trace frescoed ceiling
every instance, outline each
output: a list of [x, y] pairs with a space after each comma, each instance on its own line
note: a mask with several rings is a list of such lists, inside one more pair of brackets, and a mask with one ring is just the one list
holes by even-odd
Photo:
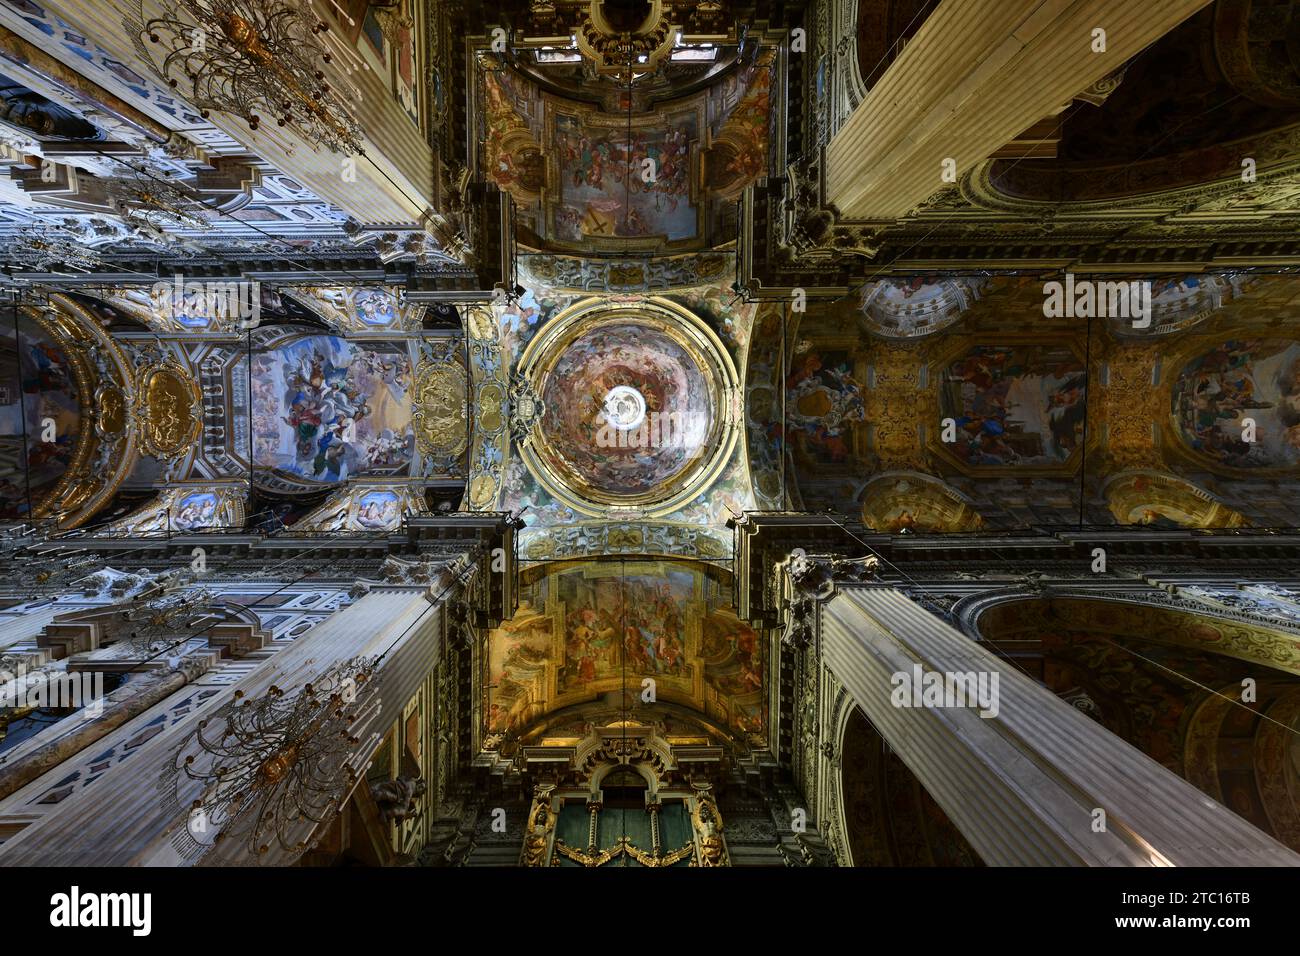
[[[756, 487], [784, 487], [795, 506], [831, 510], [880, 531], [913, 533], [1023, 527], [1128, 524], [1151, 527], [1286, 527], [1296, 521], [1296, 344], [1289, 323], [1300, 290], [1294, 277], [1224, 274], [1153, 281], [1150, 324], [1140, 329], [1126, 319], [1074, 320], [1045, 317], [1043, 282], [994, 275], [956, 280], [874, 280], [860, 297], [787, 315], [776, 344], [751, 351], [747, 371], [751, 469]], [[907, 300], [909, 293], [950, 304], [943, 322], [911, 326], [905, 336], [879, 303]], [[783, 339], [789, 364], [783, 393], [765, 385]], [[954, 295], [953, 290], [978, 286], [980, 295]]]
[[[149, 290], [121, 287], [51, 297], [44, 309], [25, 308], [17, 314], [16, 336], [6, 339], [1, 386], [4, 460], [2, 506], [9, 518], [54, 518], [67, 527], [111, 517], [110, 534], [164, 534], [215, 528], [298, 524], [303, 530], [396, 529], [406, 515], [455, 508], [464, 493], [465, 455], [469, 444], [467, 367], [463, 335], [441, 327], [438, 312], [406, 301], [399, 290], [305, 287], [265, 298], [261, 321], [238, 336], [238, 315], [162, 286]], [[113, 504], [117, 497], [137, 504], [125, 512]]]
[[[495, 346], [489, 363], [512, 398], [510, 427], [502, 426], [499, 446], [484, 458], [487, 428], [478, 432], [472, 459], [499, 488], [480, 503], [472, 498], [477, 475], [471, 474], [471, 508], [504, 508], [519, 514], [525, 526], [520, 535], [522, 554], [533, 560], [596, 554], [687, 554], [709, 560], [721, 559], [731, 550], [726, 521], [754, 507], [740, 418], [741, 379], [756, 309], [718, 287], [687, 288], [665, 296], [579, 296], [537, 286], [506, 307], [495, 310], [482, 329]], [[481, 360], [475, 372], [488, 374]]]
[[[773, 133], [776, 121], [770, 91], [779, 80], [776, 48], [750, 44], [740, 50], [711, 36], [708, 42], [694, 43], [687, 28], [668, 40], [671, 64], [694, 64], [695, 72], [707, 65], [711, 83], [678, 94], [651, 81], [607, 87], [596, 104], [592, 97], [610, 78], [597, 67], [580, 88], [566, 86], [563, 60], [545, 63], [484, 53], [480, 55], [478, 97], [484, 105], [480, 163], [486, 177], [514, 198], [517, 238], [523, 251], [560, 253], [582, 258], [645, 253], [661, 256], [725, 246], [734, 235], [735, 199], [757, 178], [774, 170]], [[552, 47], [538, 47], [537, 56], [561, 53]], [[575, 38], [572, 57], [583, 60]]]
[[531, 733], [570, 712], [575, 720], [605, 708], [636, 716], [641, 709], [661, 715], [664, 704], [720, 735], [767, 748], [768, 716], [765, 638], [735, 617], [731, 604], [729, 573], [688, 561], [631, 560], [552, 563], [528, 570], [516, 615], [489, 635], [485, 666], [482, 739], [485, 748], [507, 755]]

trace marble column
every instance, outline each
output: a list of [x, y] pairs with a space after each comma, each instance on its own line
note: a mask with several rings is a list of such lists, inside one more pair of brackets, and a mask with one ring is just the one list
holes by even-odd
[[203, 654], [183, 659], [178, 667], [151, 671], [137, 675], [107, 696], [98, 715], [91, 720], [74, 715], [65, 718], [34, 739], [22, 742], [0, 766], [0, 801], [7, 797], [181, 689], [206, 671], [210, 663]]
[[[156, 735], [128, 760], [109, 768], [100, 779], [68, 796], [55, 812], [24, 828], [0, 847], [0, 866], [33, 865], [185, 865], [196, 861], [182, 857], [174, 837], [186, 827], [188, 812], [164, 794], [157, 781], [197, 724], [237, 693], [254, 700], [264, 696], [272, 685], [288, 691], [299, 688], [338, 662], [387, 653], [376, 678], [376, 696], [382, 706], [355, 732], [361, 739], [393, 720], [435, 662], [440, 645], [442, 602], [432, 606], [429, 586], [380, 586], [320, 624], [237, 683], [227, 686], [216, 699]], [[209, 849], [200, 863], [249, 864], [249, 859], [235, 840]], [[154, 712], [150, 710], [119, 728], [102, 743], [104, 749], [121, 735], [137, 733]], [[74, 769], [69, 763], [53, 768], [48, 774], [65, 774]], [[280, 862], [273, 853], [264, 862]]]
[[[1078, 94], [1124, 65], [1126, 61], [1203, 7], [1210, 0], [1158, 0], [1136, 4], [1129, 0], [1038, 0], [1034, 2], [974, 2], [970, 0], [942, 0], [826, 148], [825, 200], [836, 207], [844, 220], [892, 220], [902, 216], [944, 186], [941, 163], [951, 157], [959, 174], [967, 171], [1044, 118], [1060, 112]], [[1094, 30], [1105, 30], [1105, 52], [1094, 52]]]
[[[332, 84], [345, 100], [350, 100], [365, 129], [365, 158], [353, 156], [355, 166], [344, 177], [343, 156], [317, 146], [292, 126], [281, 127], [268, 116], [256, 131], [235, 116], [214, 109], [208, 121], [213, 130], [204, 149], [210, 159], [247, 151], [311, 189], [315, 194], [347, 211], [363, 224], [381, 226], [424, 223], [435, 194], [434, 171], [438, 161], [426, 139], [388, 89], [387, 75], [364, 68], [342, 75], [349, 54], [335, 56]], [[41, 5], [83, 36], [92, 37], [103, 53], [144, 77], [147, 86], [166, 92], [167, 87], [151, 66], [161, 54], [123, 20], [123, 7], [91, 0], [57, 0]], [[34, 44], [49, 43], [48, 39], [16, 9], [11, 16], [0, 10], [0, 23]], [[76, 57], [68, 57], [68, 67], [84, 74], [90, 83], [112, 85], [93, 57], [83, 63]], [[131, 9], [141, 24], [166, 13], [161, 0], [143, 0]]]
[[[1300, 856], [1070, 706], [1009, 662], [997, 656], [891, 587], [847, 583], [817, 605], [820, 655], [892, 749], [900, 757], [988, 865], [1179, 866], [1300, 866]], [[994, 706], [964, 706], [920, 706], [898, 674], [912, 678], [919, 672], [985, 675]]]

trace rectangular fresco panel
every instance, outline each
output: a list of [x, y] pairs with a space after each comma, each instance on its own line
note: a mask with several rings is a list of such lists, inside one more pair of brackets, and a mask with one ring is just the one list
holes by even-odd
[[630, 141], [627, 128], [600, 128], [586, 124], [579, 117], [559, 112], [554, 119], [555, 146], [559, 155], [559, 183], [553, 185], [560, 199], [554, 210], [554, 238], [572, 243], [592, 239], [663, 237], [670, 241], [696, 238], [698, 231], [698, 215], [690, 194], [690, 144], [699, 137], [696, 114], [689, 112], [669, 117], [655, 130], [632, 130]]
[[218, 502], [216, 494], [209, 492], [186, 495], [177, 504], [176, 511], [171, 520], [173, 528], [180, 531], [189, 531], [216, 526]]
[[404, 352], [387, 351], [329, 336], [310, 336], [253, 357], [251, 379], [254, 464], [275, 469], [292, 476], [320, 482], [336, 482], [357, 475], [397, 473], [410, 466], [414, 443], [408, 392], [411, 376], [409, 356]]
[[1045, 466], [1063, 464], [1081, 444], [1086, 403], [1086, 372], [1081, 361], [1069, 348], [1053, 346], [977, 346], [944, 369], [940, 393], [941, 415], [956, 422], [956, 441], [942, 445], [969, 465], [984, 466], [1034, 465]]
[[648, 561], [628, 565], [588, 562], [556, 570], [524, 586], [516, 615], [490, 634], [487, 665], [489, 688], [484, 718], [487, 735], [517, 733], [545, 712], [602, 698], [615, 706], [637, 707], [647, 677], [654, 678], [657, 698], [690, 707], [738, 733], [762, 733], [765, 726], [764, 657], [760, 635], [732, 614], [729, 591], [713, 576], [682, 562]]
[[787, 380], [786, 419], [791, 444], [798, 460], [806, 464], [844, 464], [851, 460], [853, 426], [866, 418], [861, 385], [853, 376], [853, 358], [846, 350], [827, 351], [814, 348], [794, 357], [791, 372]]

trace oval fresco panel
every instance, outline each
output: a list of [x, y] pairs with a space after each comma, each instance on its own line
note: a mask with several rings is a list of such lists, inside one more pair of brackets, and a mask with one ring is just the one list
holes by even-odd
[[[1219, 465], [1235, 468], [1293, 468], [1300, 463], [1300, 343], [1284, 340], [1230, 340], [1192, 359], [1181, 369], [1171, 388], [1171, 413], [1179, 437], [1187, 448]], [[1248, 441], [1247, 418], [1254, 421], [1254, 441]]]

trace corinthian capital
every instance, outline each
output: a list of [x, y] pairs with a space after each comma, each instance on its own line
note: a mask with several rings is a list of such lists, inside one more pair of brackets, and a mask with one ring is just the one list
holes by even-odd
[[787, 614], [786, 632], [782, 639], [787, 645], [798, 648], [807, 646], [816, 634], [818, 605], [833, 597], [839, 584], [858, 583], [876, 579], [880, 561], [874, 556], [852, 558], [830, 555], [809, 555], [801, 547], [792, 551], [787, 559], [777, 565], [778, 586], [784, 597], [783, 604]]

